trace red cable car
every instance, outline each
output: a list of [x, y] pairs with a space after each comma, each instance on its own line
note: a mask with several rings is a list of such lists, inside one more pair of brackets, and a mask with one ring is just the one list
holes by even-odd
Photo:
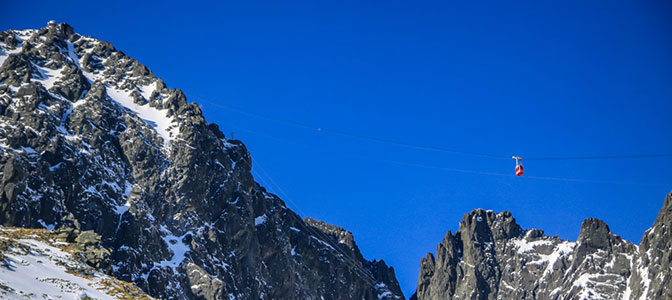
[[516, 160], [516, 164], [515, 171], [516, 176], [520, 176], [523, 175], [524, 171], [523, 169], [523, 165], [521, 161], [522, 159], [521, 157], [513, 156], [512, 158]]

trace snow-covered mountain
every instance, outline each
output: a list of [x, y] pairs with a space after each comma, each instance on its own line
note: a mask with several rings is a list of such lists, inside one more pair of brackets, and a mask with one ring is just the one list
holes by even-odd
[[[306, 222], [286, 207], [283, 201], [256, 183], [250, 172], [253, 163], [242, 142], [227, 139], [216, 125], [205, 121], [198, 106], [188, 102], [182, 91], [169, 88], [147, 68], [106, 42], [76, 34], [70, 25], [50, 22], [47, 27], [36, 30], [11, 30], [0, 33], [0, 225], [33, 228], [91, 230], [102, 236], [101, 245], [110, 250], [110, 275], [136, 285], [153, 297], [171, 299], [403, 299], [393, 270], [380, 260], [368, 261], [363, 258], [349, 233], [341, 228], [312, 220]], [[37, 250], [46, 245], [35, 244]]]
[[460, 229], [453, 234], [449, 231], [442, 242], [437, 246], [436, 255], [429, 253], [422, 259], [417, 291], [411, 298], [420, 300], [433, 299], [568, 299], [643, 300], [647, 299], [666, 300], [672, 299], [672, 194], [668, 194], [657, 218], [652, 227], [646, 231], [639, 246], [627, 241], [612, 233], [603, 221], [591, 218], [584, 220], [577, 240], [573, 242], [547, 236], [539, 229], [523, 230], [516, 222], [510, 212], [496, 213], [479, 209], [465, 215], [460, 223]]

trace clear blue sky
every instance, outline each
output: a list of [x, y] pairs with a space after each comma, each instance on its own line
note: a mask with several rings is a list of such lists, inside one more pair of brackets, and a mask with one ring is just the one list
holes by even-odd
[[385, 160], [440, 167], [513, 174], [513, 161], [456, 155], [406, 148], [320, 132], [221, 108], [217, 103], [240, 107], [247, 111], [341, 131], [417, 144], [509, 156], [585, 156], [672, 152], [672, 1], [433, 1], [328, 1], [282, 2], [237, 1], [233, 3], [141, 4], [130, 2], [8, 1], [0, 13], [0, 30], [44, 27], [49, 19], [72, 24], [77, 32], [112, 42], [116, 47], [145, 64], [172, 87], [183, 89], [191, 100], [211, 99], [202, 103], [207, 118], [246, 143], [255, 160], [255, 175], [272, 191], [280, 194], [279, 187], [269, 186], [271, 177], [289, 197], [288, 205], [302, 214], [342, 226], [354, 233], [365, 258], [382, 258], [394, 266], [407, 297], [415, 290], [420, 257], [435, 248], [447, 230], [456, 230], [462, 215], [475, 208], [510, 210], [524, 228], [543, 228], [547, 234], [574, 240], [584, 217], [603, 218], [614, 232], [635, 243], [653, 222], [665, 196], [672, 188], [672, 158], [592, 161], [527, 161], [525, 175], [668, 184], [655, 186], [558, 181], [464, 173], [394, 164]]

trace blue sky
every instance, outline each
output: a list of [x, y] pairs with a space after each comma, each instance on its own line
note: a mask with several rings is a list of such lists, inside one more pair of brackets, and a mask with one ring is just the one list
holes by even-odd
[[[352, 230], [365, 258], [382, 258], [395, 269], [407, 297], [415, 290], [419, 261], [426, 252], [433, 252], [447, 230], [456, 230], [462, 215], [475, 208], [510, 210], [524, 228], [536, 227], [566, 239], [576, 239], [582, 219], [593, 216], [605, 220], [614, 232], [636, 243], [654, 220], [666, 194], [672, 189], [672, 158], [647, 159], [526, 161], [526, 176], [663, 184], [651, 185], [564, 181], [489, 175], [483, 173], [513, 174], [513, 160], [484, 158], [410, 148], [333, 134], [329, 130], [423, 145], [506, 156], [588, 156], [672, 153], [672, 83], [672, 4], [668, 1], [523, 1], [514, 3], [498, 1], [342, 1], [194, 3], [74, 2], [9, 1], [0, 14], [0, 30], [44, 27], [49, 19], [70, 23], [79, 33], [106, 40], [149, 67], [171, 87], [183, 89], [191, 101], [202, 103], [207, 120], [245, 142], [255, 160], [255, 176], [273, 192], [280, 194], [299, 214], [320, 219]], [[283, 120], [329, 129], [321, 131], [302, 127]], [[454, 172], [445, 168], [477, 171], [482, 173]]]

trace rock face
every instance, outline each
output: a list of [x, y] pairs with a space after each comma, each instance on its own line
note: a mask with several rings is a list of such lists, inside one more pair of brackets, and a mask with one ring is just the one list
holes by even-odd
[[632, 271], [632, 275], [628, 284], [626, 295], [633, 299], [646, 299], [665, 300], [672, 299], [672, 193], [667, 195], [664, 204], [657, 217], [652, 227], [645, 232], [640, 244], [639, 250], [635, 255]]
[[205, 122], [198, 105], [188, 102], [182, 91], [169, 88], [147, 68], [106, 42], [79, 35], [68, 25], [51, 22], [43, 29], [0, 32], [0, 224], [23, 227], [77, 230], [84, 245], [98, 235], [103, 246], [112, 250], [112, 254], [91, 253], [95, 264], [100, 255], [109, 260], [110, 273], [120, 279], [135, 283], [152, 297], [171, 299], [403, 299], [393, 270], [380, 261], [367, 261], [360, 254], [350, 234], [333, 226], [311, 220], [305, 221], [286, 207], [283, 201], [256, 183], [250, 172], [252, 165], [249, 154], [242, 142], [226, 139], [216, 125]]
[[639, 247], [612, 233], [603, 221], [591, 218], [584, 220], [577, 241], [573, 242], [547, 236], [539, 229], [523, 230], [508, 211], [496, 213], [479, 209], [465, 215], [460, 223], [460, 229], [454, 234], [449, 231], [442, 242], [437, 246], [436, 257], [430, 253], [422, 260], [417, 290], [411, 299], [425, 300], [434, 299], [636, 299], [672, 299], [672, 193], [667, 198], [652, 228], [646, 231]]
[[[386, 265], [384, 261], [380, 260], [368, 261], [363, 258], [351, 232], [345, 230], [341, 227], [332, 225], [309, 218], [304, 220], [307, 225], [316, 229], [327, 236], [323, 240], [330, 240], [337, 245], [343, 255], [349, 257], [349, 260], [368, 271], [378, 283], [376, 288], [381, 291], [380, 297], [398, 295], [404, 295], [396, 279], [396, 276], [393, 268]], [[363, 274], [370, 277], [365, 271]]]

